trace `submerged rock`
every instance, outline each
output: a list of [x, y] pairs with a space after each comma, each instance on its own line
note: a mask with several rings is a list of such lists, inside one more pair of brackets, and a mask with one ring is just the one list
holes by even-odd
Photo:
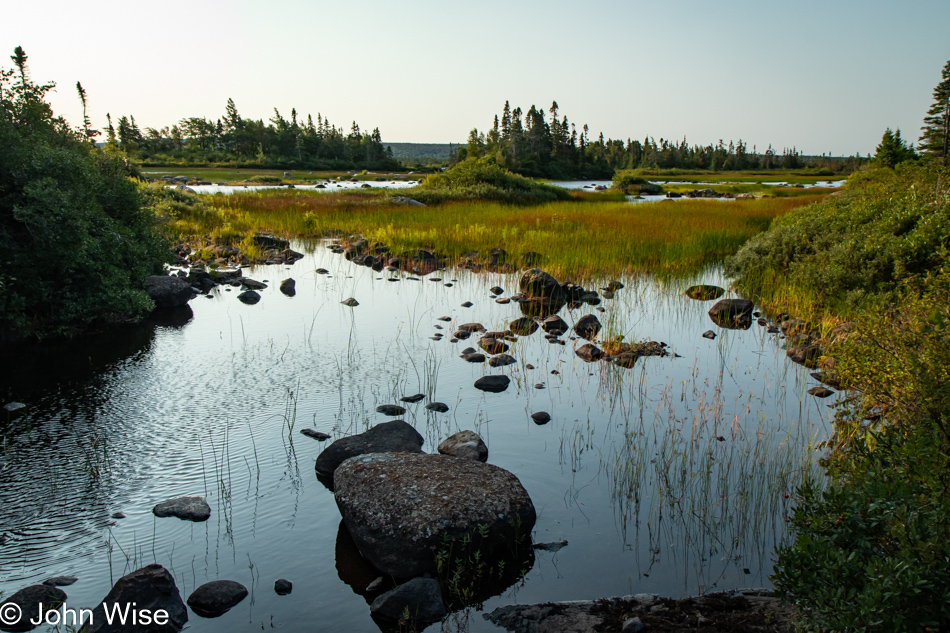
[[427, 410], [439, 413], [443, 413], [448, 412], [449, 408], [445, 403], [439, 402], [433, 402], [425, 406]]
[[315, 430], [316, 429], [305, 428], [300, 431], [300, 433], [306, 436], [319, 441], [325, 441], [331, 437], [329, 434]]
[[484, 391], [496, 393], [505, 391], [509, 387], [510, 380], [507, 376], [501, 375], [489, 375], [478, 379], [474, 384], [475, 388]]
[[376, 407], [376, 411], [381, 414], [394, 417], [402, 415], [406, 413], [406, 409], [398, 405], [392, 404], [384, 404]]
[[172, 576], [165, 568], [158, 564], [152, 564], [124, 576], [117, 581], [110, 591], [93, 611], [91, 620], [92, 624], [88, 624], [81, 629], [81, 633], [124, 633], [130, 630], [129, 626], [116, 621], [109, 625], [106, 615], [106, 608], [116, 604], [123, 605], [135, 604], [134, 608], [139, 610], [148, 609], [153, 614], [162, 609], [168, 616], [168, 622], [163, 625], [155, 623], [135, 627], [136, 631], [152, 633], [174, 633], [181, 630], [189, 620], [187, 610]]
[[157, 517], [161, 518], [168, 517], [176, 517], [183, 520], [187, 520], [195, 522], [207, 521], [211, 513], [210, 507], [204, 497], [198, 496], [183, 496], [158, 503], [153, 509], [153, 514]]
[[243, 584], [230, 580], [217, 580], [200, 585], [188, 598], [187, 603], [197, 615], [204, 617], [217, 617], [222, 615], [242, 601], [248, 594], [248, 590]]
[[410, 403], [415, 403], [420, 401], [426, 398], [424, 394], [419, 393], [409, 396], [400, 397], [400, 401]]
[[317, 474], [326, 477], [333, 477], [335, 471], [342, 462], [352, 457], [368, 453], [395, 453], [399, 452], [420, 453], [425, 439], [410, 425], [401, 419], [379, 424], [363, 433], [339, 439], [330, 444], [317, 458], [315, 468]]
[[811, 388], [807, 391], [808, 394], [819, 398], [825, 398], [829, 397], [835, 393], [834, 391], [825, 387], [819, 386]]
[[491, 358], [489, 361], [489, 365], [492, 367], [500, 367], [505, 366], [516, 363], [516, 359], [509, 355], [503, 353]]
[[75, 576], [56, 576], [45, 580], [42, 584], [50, 586], [68, 586], [73, 584], [79, 579]]
[[488, 449], [481, 437], [476, 433], [470, 430], [463, 430], [449, 437], [439, 444], [438, 449], [439, 453], [456, 457], [486, 462], [488, 455]]
[[409, 613], [409, 619], [418, 625], [423, 626], [440, 621], [447, 613], [439, 583], [433, 578], [416, 577], [377, 597], [370, 606], [370, 611], [374, 616], [397, 622], [402, 619], [405, 613]]
[[539, 325], [535, 320], [528, 317], [522, 317], [512, 321], [509, 325], [509, 330], [521, 336], [527, 336], [532, 334], [539, 329]]
[[686, 289], [684, 294], [691, 299], [704, 301], [717, 299], [722, 296], [725, 292], [723, 288], [713, 285], [694, 285]]
[[401, 453], [364, 455], [350, 459], [342, 464], [335, 475], [335, 497], [345, 524], [362, 555], [381, 571], [397, 578], [408, 578], [437, 571], [435, 555], [449, 543], [467, 538], [486, 556], [496, 546], [509, 547], [529, 535], [535, 523], [536, 513], [530, 498], [518, 478], [504, 469], [477, 461], [442, 455]]
[[485, 337], [479, 340], [479, 346], [489, 354], [500, 354], [509, 350], [509, 346], [504, 342], [494, 338]]

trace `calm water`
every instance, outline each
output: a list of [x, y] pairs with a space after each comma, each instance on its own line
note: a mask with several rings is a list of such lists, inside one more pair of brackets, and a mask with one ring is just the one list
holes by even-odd
[[[475, 321], [499, 330], [521, 314], [517, 304], [497, 305], [486, 290], [497, 283], [509, 294], [517, 291], [517, 276], [449, 271], [393, 283], [318, 246], [292, 245], [310, 254], [291, 268], [263, 265], [244, 274], [270, 283], [258, 305], [246, 306], [222, 287], [189, 303], [192, 312], [173, 323], [150, 323], [67, 347], [33, 351], [5, 361], [1, 382], [11, 398], [29, 403], [28, 413], [0, 423], [0, 589], [5, 595], [54, 575], [77, 575], [80, 581], [66, 589], [70, 608], [94, 607], [122, 574], [156, 561], [172, 571], [184, 600], [196, 586], [213, 579], [237, 579], [252, 595], [220, 619], [189, 618], [191, 631], [252, 631], [271, 624], [291, 630], [375, 631], [367, 603], [357, 592], [377, 576], [360, 566], [339, 536], [340, 516], [330, 492], [316, 479], [312, 465], [324, 445], [298, 433], [307, 426], [341, 437], [385, 420], [374, 407], [422, 392], [450, 405], [450, 412], [436, 415], [413, 403], [404, 417], [424, 435], [428, 452], [457, 430], [474, 429], [487, 441], [490, 461], [518, 475], [537, 507], [536, 543], [566, 539], [570, 544], [556, 553], [539, 551], [523, 580], [484, 602], [485, 611], [509, 603], [593, 598], [642, 592], [679, 596], [717, 589], [769, 586], [773, 547], [784, 536], [789, 494], [805, 470], [815, 470], [816, 446], [826, 436], [833, 398], [821, 401], [803, 393], [815, 384], [806, 370], [787, 361], [778, 339], [754, 324], [748, 331], [719, 329], [705, 315], [712, 302], [691, 301], [680, 293], [685, 284], [628, 279], [601, 313], [590, 307], [560, 313], [570, 323], [591, 311], [612, 331], [631, 339], [665, 341], [677, 357], [641, 358], [633, 369], [584, 363], [572, 351], [584, 341], [550, 345], [539, 331], [512, 344], [517, 364], [498, 369], [465, 363], [458, 354], [477, 340], [448, 342], [454, 325]], [[205, 524], [154, 518], [150, 510], [159, 501], [185, 494], [207, 495], [213, 514]], [[497, 631], [474, 610], [456, 613], [447, 630]], [[473, 381], [488, 373], [508, 373], [513, 384], [501, 395], [474, 390]], [[281, 597], [272, 591], [277, 577], [293, 581], [293, 594]], [[296, 297], [284, 297], [277, 286], [284, 277], [296, 278]], [[538, 427], [528, 416], [543, 409], [553, 421]], [[714, 270], [696, 281], [724, 283]], [[339, 304], [350, 296], [361, 302], [355, 309]], [[700, 336], [709, 328], [720, 334], [713, 342]], [[446, 339], [431, 340], [440, 324]]]

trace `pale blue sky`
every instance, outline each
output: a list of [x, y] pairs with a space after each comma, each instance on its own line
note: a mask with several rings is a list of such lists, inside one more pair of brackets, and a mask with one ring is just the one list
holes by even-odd
[[78, 123], [80, 110], [73, 86], [78, 79], [88, 92], [94, 126], [105, 127], [105, 115], [133, 114], [141, 127], [169, 125], [186, 116], [220, 117], [230, 96], [244, 117], [269, 118], [275, 105], [286, 117], [293, 106], [302, 113], [322, 114], [347, 130], [354, 119], [364, 128], [380, 127], [384, 141], [459, 142], [473, 126], [485, 130], [506, 99], [526, 110], [533, 104], [547, 109], [554, 99], [571, 121], [612, 138], [676, 138], [699, 144], [742, 138], [751, 146], [797, 147], [808, 154], [872, 152], [886, 127], [901, 128], [905, 138], [915, 140], [942, 67], [950, 57], [950, 1], [794, 2], [747, 1], [579, 2], [501, 2], [367, 1], [355, 3], [272, 0], [268, 2], [198, 0], [139, 3], [98, 0], [75, 2], [37, 0], [5, 6], [0, 41], [4, 68], [15, 45], [25, 47], [34, 79], [56, 81], [53, 109]]

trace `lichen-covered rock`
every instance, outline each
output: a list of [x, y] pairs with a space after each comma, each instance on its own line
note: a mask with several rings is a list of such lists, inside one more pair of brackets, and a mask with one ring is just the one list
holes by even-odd
[[363, 433], [339, 439], [330, 444], [317, 458], [315, 468], [317, 474], [326, 477], [333, 477], [335, 471], [340, 464], [351, 457], [368, 453], [390, 453], [403, 452], [420, 453], [425, 439], [410, 425], [401, 419], [379, 424]]
[[463, 430], [449, 437], [439, 444], [438, 449], [439, 453], [452, 456], [486, 462], [488, 455], [488, 449], [481, 437], [473, 431], [469, 430]]
[[476, 461], [443, 455], [402, 453], [377, 454], [360, 455], [347, 460], [335, 472], [335, 498], [345, 524], [362, 555], [381, 571], [398, 578], [408, 578], [437, 571], [435, 555], [450, 541], [460, 541], [468, 535], [485, 555], [496, 546], [508, 546], [529, 536], [536, 519], [536, 512], [528, 494], [516, 476], [502, 468]]

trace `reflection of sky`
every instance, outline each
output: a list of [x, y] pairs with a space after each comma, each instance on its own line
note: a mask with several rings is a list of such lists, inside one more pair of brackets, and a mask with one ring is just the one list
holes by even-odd
[[[365, 131], [378, 127], [385, 142], [464, 142], [473, 126], [485, 132], [507, 99], [527, 112], [532, 104], [547, 110], [555, 99], [569, 120], [613, 139], [656, 137], [702, 144], [741, 139], [759, 151], [796, 147], [808, 154], [873, 152], [886, 126], [914, 141], [949, 53], [946, 35], [950, 6], [945, 0], [781, 3], [745, 0], [717, 3], [688, 0], [661, 2], [604, 1], [600, 2], [454, 3], [365, 1], [356, 9], [348, 3], [277, 0], [262, 11], [258, 2], [172, 0], [162, 4], [161, 15], [183, 19], [188, 27], [172, 30], [151, 4], [91, 0], [81, 9], [107, 37], [78, 37], [75, 4], [53, 1], [10, 3], [5, 12], [0, 44], [5, 61], [17, 44], [27, 50], [35, 79], [60, 86], [52, 98], [55, 111], [78, 124], [82, 112], [73, 87], [78, 79], [88, 92], [92, 125], [103, 130], [107, 111], [114, 117], [132, 114], [141, 128], [171, 126], [184, 117], [221, 118], [231, 97], [244, 117], [267, 121], [276, 107], [288, 119], [293, 108], [316, 119], [318, 112], [348, 132], [354, 119]], [[912, 38], [912, 45], [887, 45]]]
[[[0, 547], [0, 589], [6, 592], [55, 574], [75, 574], [82, 580], [69, 588], [70, 606], [92, 607], [111, 587], [109, 541], [113, 576], [157, 560], [172, 571], [184, 596], [204, 581], [229, 577], [254, 589], [254, 597], [216, 621], [191, 617], [193, 631], [225, 631], [249, 619], [296, 627], [318, 615], [328, 631], [370, 627], [366, 603], [335, 577], [334, 551], [340, 517], [331, 494], [316, 481], [312, 464], [322, 445], [298, 434], [306, 426], [341, 436], [383, 420], [374, 407], [421, 391], [450, 406], [448, 414], [428, 414], [424, 402], [407, 406], [406, 418], [426, 437], [426, 451], [457, 430], [474, 428], [489, 444], [489, 461], [518, 474], [537, 507], [536, 541], [568, 540], [570, 544], [555, 555], [541, 551], [516, 599], [521, 602], [590, 598], [648, 591], [677, 596], [710, 587], [767, 586], [772, 538], [787, 487], [765, 489], [771, 461], [744, 459], [745, 450], [759, 457], [792, 454], [812, 437], [822, 439], [829, 403], [802, 395], [813, 383], [804, 369], [789, 364], [765, 330], [719, 331], [705, 315], [710, 303], [684, 299], [680, 281], [664, 286], [629, 280], [599, 315], [605, 329], [629, 339], [665, 341], [679, 357], [640, 359], [631, 371], [582, 363], [568, 345], [550, 345], [539, 332], [515, 342], [510, 353], [520, 362], [503, 369], [465, 363], [457, 355], [476, 340], [448, 342], [453, 325], [476, 321], [498, 330], [520, 314], [516, 304], [493, 303], [486, 288], [498, 284], [510, 295], [518, 282], [513, 276], [460, 271], [395, 282], [320, 249], [292, 267], [269, 266], [247, 271], [247, 276], [269, 282], [259, 305], [245, 306], [223, 288], [191, 302], [195, 319], [181, 329], [159, 328], [148, 350], [112, 363], [92, 383], [61, 387], [35, 402], [13, 436], [14, 459], [1, 475], [4, 500], [19, 499], [0, 524], [22, 535]], [[204, 525], [151, 517], [155, 502], [182, 494], [207, 494], [214, 514]], [[105, 439], [110, 467], [96, 484], [83, 469], [81, 452], [95, 432]], [[757, 522], [714, 527], [721, 508], [742, 506], [737, 495], [748, 480], [748, 506], [767, 510], [737, 515]], [[471, 384], [486, 372], [511, 375], [512, 386], [502, 394], [479, 393]], [[659, 503], [664, 490], [728, 491], [728, 498], [685, 498], [676, 507]], [[276, 598], [271, 583], [280, 576], [295, 582], [291, 598]], [[64, 513], [82, 519], [90, 511], [99, 518], [70, 528], [50, 519]], [[726, 476], [726, 487], [703, 487], [696, 471]], [[288, 299], [277, 290], [280, 280], [295, 277], [297, 296]], [[528, 415], [543, 409], [554, 417], [546, 426], [535, 426]], [[129, 516], [106, 531], [106, 516], [117, 509]], [[486, 602], [486, 610], [515, 600], [510, 592]], [[560, 313], [570, 323], [593, 309]], [[471, 630], [495, 630], [475, 617]], [[642, 470], [639, 479], [623, 471], [632, 463]], [[721, 334], [714, 342], [700, 337], [709, 328]], [[361, 302], [355, 309], [338, 303], [349, 296]], [[674, 454], [676, 469], [657, 466]], [[50, 444], [37, 441], [46, 433], [58, 439]], [[330, 277], [310, 272], [319, 267], [329, 268]], [[702, 281], [725, 284], [715, 273]]]

